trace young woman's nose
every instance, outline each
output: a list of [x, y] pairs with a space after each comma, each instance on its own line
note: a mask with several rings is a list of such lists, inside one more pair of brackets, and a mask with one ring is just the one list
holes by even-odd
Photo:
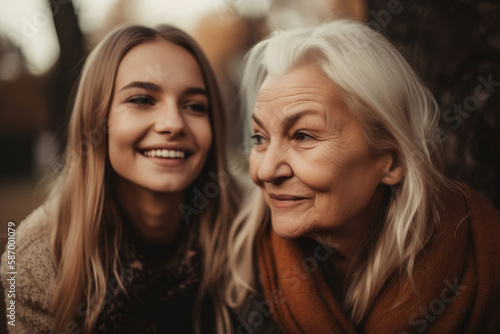
[[264, 155], [258, 167], [257, 175], [260, 181], [269, 183], [274, 182], [280, 179], [288, 178], [292, 176], [293, 172], [288, 160], [288, 148], [285, 143], [271, 142], [265, 152], [261, 153]]
[[169, 133], [172, 135], [181, 134], [185, 132], [185, 121], [183, 117], [182, 112], [177, 104], [172, 101], [169, 101], [161, 106], [157, 111], [157, 113], [155, 121], [154, 130], [159, 133]]

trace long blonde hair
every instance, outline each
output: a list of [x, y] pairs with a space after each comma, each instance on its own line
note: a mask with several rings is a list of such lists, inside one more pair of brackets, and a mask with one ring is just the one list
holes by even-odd
[[69, 125], [68, 138], [63, 167], [49, 196], [56, 202], [57, 211], [56, 215], [57, 225], [54, 248], [58, 265], [56, 285], [52, 301], [51, 310], [55, 315], [58, 328], [63, 328], [70, 322], [82, 323], [80, 316], [84, 315], [83, 330], [86, 334], [92, 332], [105, 299], [107, 283], [114, 276], [120, 287], [124, 288], [119, 252], [122, 235], [122, 220], [110, 187], [113, 174], [107, 150], [107, 118], [111, 103], [116, 73], [119, 65], [126, 53], [136, 45], [157, 39], [164, 39], [185, 48], [195, 58], [203, 74], [209, 97], [209, 118], [214, 139], [203, 171], [186, 192], [190, 194], [194, 188], [201, 189], [210, 182], [218, 183], [219, 193], [199, 214], [200, 239], [203, 255], [203, 276], [197, 302], [196, 322], [199, 333], [201, 305], [211, 301], [214, 305], [217, 330], [222, 331], [230, 327], [229, 314], [222, 301], [224, 292], [221, 285], [221, 280], [227, 260], [227, 251], [226, 247], [228, 232], [238, 204], [238, 195], [230, 176], [226, 169], [224, 112], [217, 84], [208, 62], [196, 43], [185, 32], [170, 26], [161, 26], [155, 29], [138, 26], [130, 26], [113, 31], [90, 53], [82, 71]]
[[[303, 65], [313, 65], [320, 69], [340, 93], [350, 112], [362, 124], [365, 138], [372, 154], [391, 154], [405, 169], [404, 181], [391, 189], [383, 220], [377, 231], [363, 246], [355, 258], [344, 304], [350, 315], [351, 321], [356, 325], [360, 324], [368, 313], [372, 304], [385, 282], [397, 271], [411, 279], [416, 258], [432, 237], [440, 222], [440, 209], [443, 204], [443, 192], [454, 186], [442, 175], [441, 144], [438, 129], [439, 110], [436, 101], [416, 73], [397, 49], [382, 36], [361, 23], [344, 19], [340, 19], [316, 27], [302, 28], [276, 33], [269, 38], [259, 43], [248, 53], [243, 78], [242, 97], [247, 113], [252, 113], [258, 90], [267, 76], [281, 76]], [[232, 228], [231, 235], [229, 266], [227, 275], [231, 278], [226, 291], [226, 302], [233, 307], [239, 307], [252, 290], [254, 277], [249, 274], [254, 264], [252, 246], [263, 227], [270, 224], [269, 213], [259, 193], [255, 193], [247, 205], [255, 207], [252, 213], [244, 207]]]

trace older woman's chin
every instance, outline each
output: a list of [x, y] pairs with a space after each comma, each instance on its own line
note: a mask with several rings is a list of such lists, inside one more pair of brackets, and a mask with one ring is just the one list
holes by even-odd
[[272, 219], [272, 226], [275, 233], [279, 236], [285, 239], [296, 239], [301, 237], [305, 235], [306, 229], [304, 225], [300, 221], [289, 219]]

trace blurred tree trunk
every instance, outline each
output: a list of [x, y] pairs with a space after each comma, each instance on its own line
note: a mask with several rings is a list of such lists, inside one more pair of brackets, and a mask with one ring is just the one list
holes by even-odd
[[439, 104], [442, 114], [440, 126], [445, 132], [443, 141], [446, 175], [456, 180], [465, 181], [488, 198], [500, 210], [500, 73], [500, 3], [496, 0], [453, 1], [449, 2], [425, 0], [415, 1], [402, 1], [396, 10], [383, 0], [369, 0], [369, 21], [402, 47], [411, 58]]
[[71, 1], [68, 1], [61, 4], [53, 0], [48, 1], [52, 12], [54, 24], [60, 47], [60, 55], [51, 75], [49, 89], [49, 122], [50, 130], [58, 135], [60, 142], [59, 150], [62, 152], [66, 143], [67, 126], [73, 102], [72, 92], [82, 67], [85, 55], [84, 42], [83, 35], [78, 24], [78, 19]]

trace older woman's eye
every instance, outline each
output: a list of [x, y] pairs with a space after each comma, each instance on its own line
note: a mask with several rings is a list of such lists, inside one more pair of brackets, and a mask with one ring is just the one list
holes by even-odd
[[254, 145], [258, 145], [262, 144], [263, 137], [260, 135], [256, 134], [252, 136], [251, 135], [251, 139], [255, 140], [254, 141]]
[[153, 99], [149, 96], [145, 95], [140, 95], [142, 96], [134, 96], [126, 100], [125, 102], [130, 104], [134, 104], [140, 106], [150, 105], [154, 105], [154, 103]]
[[297, 140], [299, 142], [304, 142], [313, 139], [311, 136], [300, 132], [295, 134], [295, 140]]

